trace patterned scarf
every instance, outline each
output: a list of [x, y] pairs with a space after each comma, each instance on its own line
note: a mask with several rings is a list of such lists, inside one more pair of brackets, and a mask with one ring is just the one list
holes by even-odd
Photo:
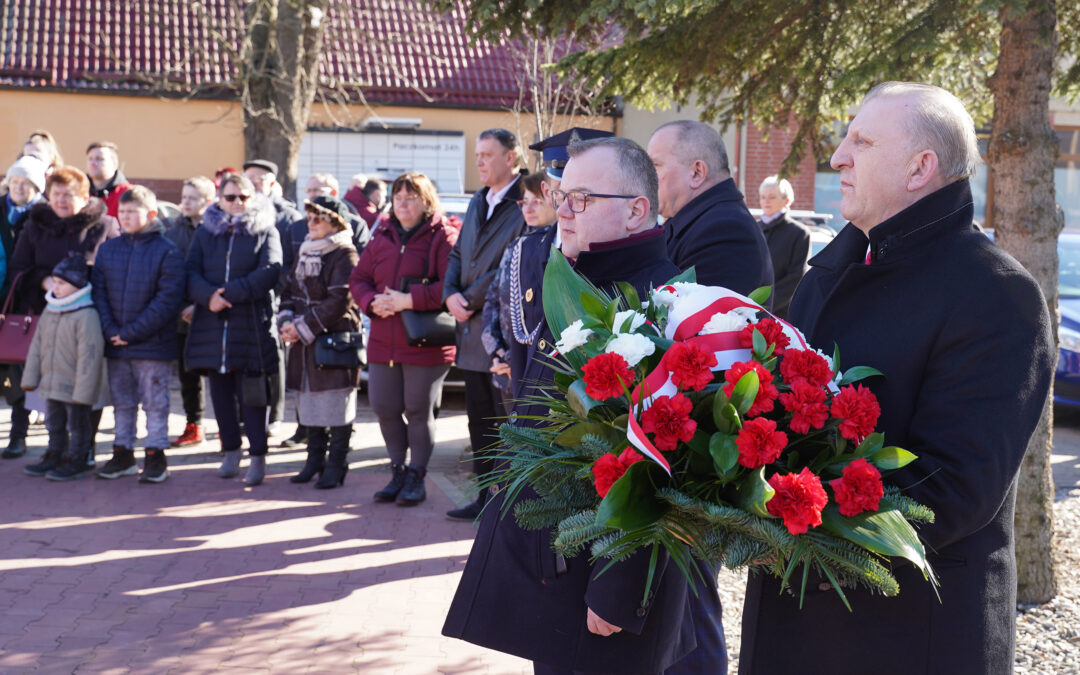
[[322, 257], [329, 252], [352, 245], [351, 231], [344, 229], [322, 239], [312, 240], [309, 234], [300, 246], [294, 273], [297, 280], [302, 283], [305, 278], [317, 277], [321, 273]]

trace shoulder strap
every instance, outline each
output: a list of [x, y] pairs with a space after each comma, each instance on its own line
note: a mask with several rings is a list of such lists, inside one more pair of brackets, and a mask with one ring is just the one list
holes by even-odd
[[433, 228], [432, 239], [430, 246], [428, 260], [428, 283], [436, 281], [436, 267], [435, 252], [439, 230]]
[[6, 316], [11, 308], [15, 291], [18, 285], [20, 278], [25, 274], [26, 270], [24, 270], [16, 275], [13, 279], [7, 295], [4, 302], [2, 309], [0, 309], [0, 316]]

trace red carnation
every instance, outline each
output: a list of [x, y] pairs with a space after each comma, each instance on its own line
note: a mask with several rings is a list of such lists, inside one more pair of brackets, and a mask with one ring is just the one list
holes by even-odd
[[849, 517], [857, 515], [863, 511], [877, 511], [880, 499], [883, 495], [883, 486], [879, 470], [862, 457], [851, 462], [843, 469], [841, 478], [830, 480], [841, 515]]
[[799, 474], [775, 474], [768, 481], [775, 491], [775, 495], [766, 504], [769, 513], [782, 519], [789, 532], [794, 535], [803, 534], [811, 527], [816, 527], [822, 523], [821, 512], [829, 500], [818, 476], [805, 467]]
[[759, 389], [754, 401], [747, 413], [747, 417], [755, 416], [773, 410], [774, 402], [778, 395], [778, 391], [772, 383], [772, 373], [756, 361], [734, 363], [725, 373], [726, 383], [723, 388], [724, 394], [730, 398], [736, 384], [743, 375], [751, 371], [755, 371], [759, 379]]
[[693, 344], [682, 342], [677, 342], [666, 352], [662, 360], [663, 366], [671, 373], [674, 384], [681, 389], [691, 389], [697, 391], [704, 389], [713, 379], [711, 368], [717, 365], [717, 360], [714, 353], [708, 352]]
[[793, 414], [789, 427], [795, 432], [804, 434], [809, 432], [811, 428], [820, 429], [824, 427], [829, 418], [829, 409], [826, 403], [826, 393], [820, 386], [816, 386], [804, 379], [797, 379], [792, 384], [790, 393], [779, 394], [779, 400], [785, 409]]
[[788, 441], [786, 434], [778, 430], [775, 421], [759, 417], [745, 422], [737, 437], [736, 441], [739, 451], [738, 463], [747, 468], [755, 469], [777, 460]]
[[690, 418], [693, 406], [689, 399], [680, 393], [672, 397], [662, 396], [655, 399], [650, 407], [642, 413], [641, 426], [643, 431], [654, 434], [654, 444], [660, 451], [671, 451], [675, 449], [678, 441], [688, 442], [692, 439], [698, 424]]
[[843, 437], [857, 443], [873, 432], [881, 411], [875, 395], [868, 389], [859, 385], [845, 387], [834, 396], [831, 408], [831, 416], [841, 421], [839, 431]]
[[600, 354], [590, 359], [582, 368], [587, 395], [600, 401], [619, 396], [624, 393], [624, 387], [629, 388], [634, 384], [635, 374], [630, 370], [626, 361], [621, 355], [612, 352]]
[[597, 459], [592, 468], [595, 488], [601, 498], [605, 497], [613, 484], [624, 475], [630, 465], [643, 459], [641, 455], [630, 447], [626, 447], [619, 456], [608, 453]]
[[755, 329], [761, 332], [767, 344], [775, 344], [775, 354], [785, 353], [785, 348], [791, 343], [788, 337], [783, 331], [781, 324], [772, 318], [765, 318], [755, 323], [751, 323], [742, 329], [739, 336], [741, 346], [752, 349], [753, 343], [753, 334]]
[[805, 380], [814, 385], [820, 387], [827, 385], [833, 379], [833, 373], [825, 359], [815, 351], [809, 350], [786, 350], [780, 365], [780, 372], [785, 382], [792, 384], [800, 379]]

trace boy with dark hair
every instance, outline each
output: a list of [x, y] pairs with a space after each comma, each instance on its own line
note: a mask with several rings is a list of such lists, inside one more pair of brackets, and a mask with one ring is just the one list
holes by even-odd
[[112, 457], [98, 473], [101, 478], [112, 479], [136, 473], [138, 469], [134, 457], [138, 408], [141, 402], [147, 418], [146, 460], [139, 481], [146, 483], [162, 482], [169, 477], [164, 450], [168, 445], [169, 384], [173, 362], [177, 353], [176, 323], [184, 297], [185, 280], [184, 261], [179, 249], [164, 236], [164, 227], [157, 217], [157, 203], [153, 192], [142, 186], [134, 186], [120, 197], [119, 216], [122, 235], [103, 244], [98, 251], [93, 271], [93, 300], [99, 314], [106, 342], [105, 354], [108, 359], [108, 377], [115, 417], [115, 439]]
[[101, 399], [105, 384], [103, 341], [97, 314], [93, 305], [86, 261], [83, 254], [72, 253], [52, 270], [53, 288], [46, 292], [46, 307], [40, 319], [29, 349], [21, 384], [25, 391], [37, 390], [46, 401], [46, 424], [50, 440], [41, 462], [23, 467], [27, 474], [59, 481], [73, 480], [80, 477], [91, 468], [87, 462], [92, 442], [91, 407]]

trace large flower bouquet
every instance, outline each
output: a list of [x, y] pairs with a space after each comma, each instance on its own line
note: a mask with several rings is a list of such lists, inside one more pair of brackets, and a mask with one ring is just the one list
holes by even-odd
[[846, 605], [845, 589], [860, 585], [889, 596], [899, 593], [890, 558], [903, 558], [917, 566], [936, 589], [937, 581], [912, 523], [932, 522], [935, 514], [885, 482], [888, 473], [917, 459], [910, 451], [887, 445], [875, 426], [881, 411], [873, 392], [856, 382], [881, 373], [863, 366], [840, 371], [838, 354], [827, 356], [809, 346], [799, 331], [769, 314], [754, 298], [767, 297], [767, 288], [747, 298], [724, 289], [694, 284], [692, 273], [681, 275], [642, 300], [627, 283], [611, 298], [576, 274], [561, 256], [552, 256], [544, 276], [544, 312], [557, 342], [555, 351], [544, 356], [555, 371], [553, 383], [534, 391], [524, 402], [535, 412], [529, 423], [501, 426], [503, 469], [494, 479], [509, 493], [504, 503], [526, 529], [554, 527], [554, 551], [572, 557], [588, 547], [602, 569], [640, 549], [651, 549], [653, 572], [659, 551], [665, 549], [689, 581], [701, 573], [689, 556], [731, 568], [749, 566], [776, 575], [788, 589], [800, 578], [800, 602], [811, 570], [828, 579]]

